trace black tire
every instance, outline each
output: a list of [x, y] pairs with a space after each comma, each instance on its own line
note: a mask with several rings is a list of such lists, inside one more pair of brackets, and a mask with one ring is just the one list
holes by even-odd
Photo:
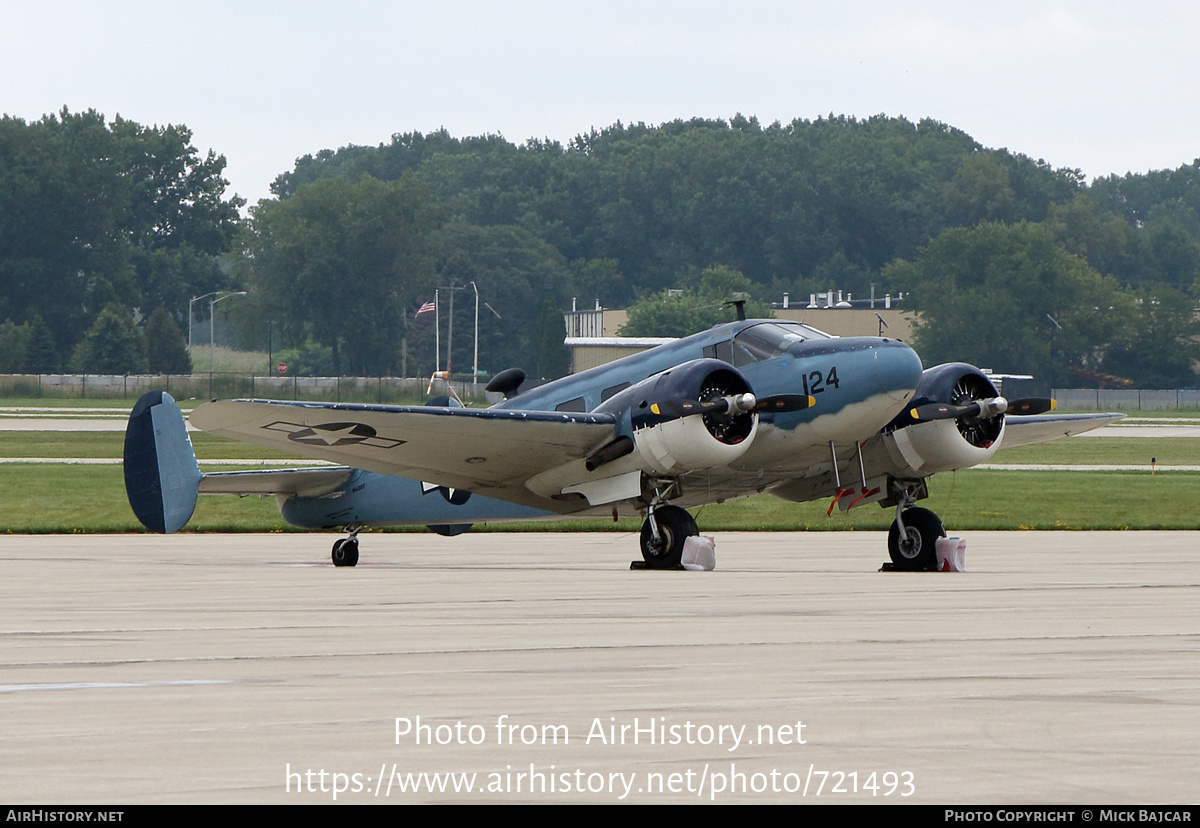
[[655, 542], [649, 520], [643, 523], [640, 537], [642, 554], [647, 568], [654, 569], [677, 569], [681, 561], [684, 543], [687, 537], [699, 534], [696, 522], [686, 510], [676, 506], [666, 505], [655, 510], [654, 515], [660, 534], [659, 542]]
[[335, 567], [352, 567], [357, 565], [359, 558], [359, 552], [357, 539], [353, 538], [344, 538], [335, 542], [332, 551], [332, 562]]
[[908, 543], [901, 544], [899, 525], [895, 522], [891, 525], [888, 538], [888, 548], [891, 561], [896, 569], [908, 571], [927, 571], [936, 569], [937, 564], [935, 544], [938, 538], [946, 535], [941, 521], [935, 513], [923, 508], [909, 508], [902, 513]]

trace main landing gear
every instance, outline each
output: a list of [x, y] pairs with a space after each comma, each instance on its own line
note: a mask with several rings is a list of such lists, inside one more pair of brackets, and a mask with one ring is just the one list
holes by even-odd
[[888, 542], [889, 555], [895, 569], [906, 571], [928, 571], [937, 569], [936, 541], [945, 535], [943, 524], [936, 514], [924, 508], [912, 507], [907, 503], [897, 504], [897, 516], [889, 531]]
[[676, 569], [680, 566], [684, 543], [687, 537], [699, 534], [698, 527], [693, 517], [683, 508], [667, 504], [650, 509], [641, 529], [640, 540], [642, 554], [647, 568], [652, 569]]
[[352, 528], [349, 536], [338, 540], [333, 544], [331, 557], [334, 567], [352, 567], [357, 565], [359, 558], [359, 548], [357, 538], [360, 528]]

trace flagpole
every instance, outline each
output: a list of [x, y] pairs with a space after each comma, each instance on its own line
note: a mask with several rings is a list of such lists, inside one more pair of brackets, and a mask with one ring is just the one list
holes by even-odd
[[439, 289], [435, 288], [435, 297], [434, 301], [435, 309], [435, 371], [440, 372], [440, 316]]

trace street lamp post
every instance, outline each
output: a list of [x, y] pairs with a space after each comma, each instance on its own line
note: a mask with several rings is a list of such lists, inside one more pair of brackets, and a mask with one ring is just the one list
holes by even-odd
[[235, 296], [242, 296], [247, 295], [247, 291], [241, 291], [226, 294], [210, 300], [210, 383], [209, 396], [212, 397], [213, 387], [213, 378], [215, 362], [215, 341], [214, 314], [215, 304], [225, 299]]
[[188, 347], [190, 356], [193, 343], [193, 308], [194, 302], [217, 294], [220, 291], [215, 291], [200, 296], [194, 297], [189, 300], [189, 328]]
[[[478, 349], [480, 297], [476, 282], [472, 281], [470, 283], [475, 295], [474, 343], [473, 380], [472, 391], [477, 395], [478, 373]], [[482, 304], [498, 319], [502, 317], [486, 302]]]
[[470, 283], [474, 292], [475, 300], [474, 327], [474, 346], [472, 384], [472, 394], [477, 396], [478, 372], [478, 345], [479, 323], [479, 294], [478, 289], [473, 279]]

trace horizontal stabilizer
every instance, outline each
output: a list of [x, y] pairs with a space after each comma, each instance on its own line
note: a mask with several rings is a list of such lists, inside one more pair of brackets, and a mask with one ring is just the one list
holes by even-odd
[[353, 469], [346, 467], [321, 467], [314, 468], [278, 469], [255, 471], [218, 472], [205, 474], [199, 485], [199, 493], [206, 494], [263, 495], [318, 497], [335, 491], [349, 480], [354, 473]]

